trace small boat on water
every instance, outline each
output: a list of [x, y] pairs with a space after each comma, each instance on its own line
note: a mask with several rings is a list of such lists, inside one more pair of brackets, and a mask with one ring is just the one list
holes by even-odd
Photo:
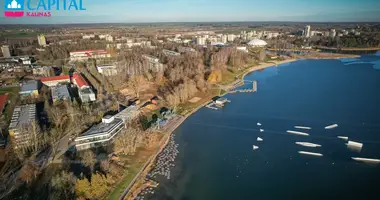
[[259, 149], [259, 147], [254, 145], [253, 146], [253, 150], [255, 150]]
[[257, 141], [261, 142], [262, 140], [263, 142], [263, 139], [259, 137], [257, 137]]
[[262, 124], [258, 122], [257, 125], [257, 126], [261, 126]]
[[309, 152], [305, 151], [298, 151], [299, 154], [307, 155], [318, 156], [319, 157], [324, 155], [320, 153]]
[[326, 126], [325, 129], [332, 129], [338, 127], [338, 124], [331, 124], [333, 125]]
[[309, 134], [307, 133], [297, 131], [287, 130], [287, 133], [296, 134], [296, 135], [309, 136]]
[[307, 147], [313, 147], [313, 148], [317, 147], [321, 147], [321, 145], [307, 142], [294, 142], [298, 145], [299, 145]]
[[354, 147], [358, 148], [362, 148], [363, 146], [363, 144], [358, 142], [351, 141], [347, 141], [349, 142], [345, 145]]
[[299, 126], [294, 126], [294, 128], [299, 129], [311, 130], [311, 127]]
[[364, 162], [372, 163], [376, 163], [376, 164], [380, 163], [380, 159], [363, 158], [359, 157], [352, 157], [353, 160]]
[[260, 129], [260, 132], [264, 132], [264, 129]]
[[344, 136], [337, 136], [337, 138], [345, 140], [348, 140], [348, 137]]

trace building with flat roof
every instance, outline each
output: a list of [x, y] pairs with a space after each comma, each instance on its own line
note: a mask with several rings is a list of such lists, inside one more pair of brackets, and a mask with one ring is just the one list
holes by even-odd
[[95, 38], [95, 34], [90, 34], [88, 35], [84, 35], [83, 34], [82, 39], [90, 39]]
[[154, 72], [162, 72], [164, 70], [164, 66], [163, 64], [159, 62], [159, 58], [153, 56], [147, 55], [143, 55], [141, 56], [147, 60], [149, 65], [149, 69], [153, 71]]
[[136, 118], [140, 113], [139, 109], [135, 106], [129, 106], [120, 112], [115, 115], [114, 117], [120, 119], [126, 124], [127, 124], [132, 120]]
[[184, 47], [182, 46], [178, 48], [178, 51], [181, 53], [192, 52], [196, 52], [196, 50], [192, 48], [188, 47]]
[[206, 38], [202, 36], [198, 37], [196, 40], [196, 44], [199, 45], [206, 45]]
[[36, 104], [28, 104], [26, 105], [16, 106], [13, 112], [11, 122], [8, 129], [9, 133], [10, 136], [14, 138], [15, 143], [15, 147], [17, 148], [21, 146], [29, 146], [32, 138], [31, 139], [30, 133], [27, 129], [31, 127], [34, 122], [36, 121]]
[[53, 67], [48, 66], [44, 66], [42, 67], [33, 67], [32, 71], [33, 73], [33, 75], [43, 76], [46, 77], [53, 76], [55, 75], [55, 71], [54, 71]]
[[110, 53], [109, 53], [105, 50], [83, 50], [81, 51], [74, 51], [70, 52], [70, 61], [84, 61], [89, 59], [90, 58], [96, 58], [94, 59], [101, 58], [107, 58], [111, 57]]
[[9, 45], [3, 45], [1, 48], [3, 56], [3, 57], [7, 58], [11, 57], [11, 53], [10, 50]]
[[97, 66], [97, 69], [99, 73], [104, 75], [105, 76], [112, 76], [117, 75], [118, 71], [117, 73], [116, 66], [114, 65], [101, 65]]
[[163, 51], [164, 55], [169, 56], [179, 56], [182, 55], [178, 52], [173, 51], [164, 49]]
[[44, 35], [45, 34], [41, 34], [37, 36], [38, 42], [39, 45], [45, 47], [47, 44], [46, 39]]
[[120, 119], [113, 116], [105, 116], [102, 120], [102, 122], [93, 126], [88, 130], [79, 136], [75, 139], [75, 145], [77, 150], [82, 150], [89, 149], [94, 147], [98, 147], [108, 145], [115, 137], [124, 127], [124, 122]]
[[311, 37], [311, 26], [310, 25], [306, 25], [304, 29], [304, 36], [307, 37]]
[[93, 92], [91, 88], [87, 87], [89, 88], [78, 88], [78, 93], [80, 98], [82, 102], [89, 102], [96, 101], [96, 96], [94, 92]]
[[39, 82], [35, 80], [31, 80], [24, 82], [21, 84], [21, 88], [19, 92], [19, 95], [24, 97], [27, 96], [31, 96], [35, 97], [39, 95], [39, 91], [38, 93], [39, 87]]
[[53, 103], [57, 102], [58, 101], [71, 101], [71, 97], [69, 92], [68, 89], [67, 85], [57, 85], [56, 87], [52, 87], [51, 90], [51, 94]]

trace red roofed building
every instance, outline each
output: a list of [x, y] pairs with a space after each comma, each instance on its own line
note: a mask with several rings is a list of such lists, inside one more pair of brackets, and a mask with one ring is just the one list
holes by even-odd
[[56, 87], [58, 84], [67, 82], [68, 83], [72, 83], [78, 87], [78, 94], [82, 101], [83, 102], [87, 102], [94, 101], [96, 100], [96, 96], [89, 85], [84, 78], [80, 73], [74, 73], [71, 78], [71, 82], [70, 80], [70, 76], [68, 75], [59, 76], [51, 77], [45, 77], [40, 79], [42, 83], [50, 87]]
[[83, 76], [79, 73], [75, 73], [72, 77], [72, 81], [78, 88], [78, 94], [82, 102], [89, 102], [96, 101], [96, 96], [89, 84], [86, 81]]
[[5, 95], [0, 95], [0, 111], [2, 114], [4, 107], [5, 109], [6, 102], [7, 104], [8, 93], [3, 94]]
[[82, 88], [80, 89], [87, 87], [89, 87], [89, 85], [85, 80], [81, 74], [74, 73], [72, 79], [74, 84], [78, 86], [78, 88]]
[[70, 76], [68, 75], [64, 75], [62, 76], [46, 77], [41, 78], [40, 81], [44, 84], [50, 87], [52, 87], [58, 85], [59, 83], [70, 82]]
[[106, 58], [111, 57], [110, 53], [109, 53], [105, 50], [83, 50], [81, 51], [71, 51], [70, 54], [70, 60], [73, 61], [77, 61], [86, 60], [90, 58]]

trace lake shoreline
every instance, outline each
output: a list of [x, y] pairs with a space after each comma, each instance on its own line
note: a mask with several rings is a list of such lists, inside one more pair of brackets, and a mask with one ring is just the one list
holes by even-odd
[[[267, 63], [261, 63], [258, 65], [250, 68], [242, 74], [240, 76], [242, 77], [236, 77], [237, 79], [231, 83], [224, 86], [230, 89], [229, 90], [233, 89], [233, 87], [236, 83], [244, 80], [245, 76], [253, 72], [271, 67], [276, 66], [283, 64], [292, 62], [303, 59], [331, 59], [354, 58], [361, 57], [357, 55], [343, 54], [328, 54], [329, 56], [314, 57], [300, 58], [299, 57], [280, 61], [274, 61]], [[167, 140], [158, 147], [160, 150], [150, 159], [147, 162], [144, 166], [149, 166], [149, 169], [144, 167], [143, 171], [149, 172], [151, 168], [153, 168], [157, 156], [165, 147], [167, 145], [168, 139], [173, 134], [176, 129], [178, 127], [189, 117], [200, 109], [208, 104], [212, 100], [210, 99], [202, 104], [198, 106], [189, 113], [184, 116], [176, 126], [175, 128], [171, 130], [167, 133], [168, 135]], [[135, 183], [131, 183], [131, 185], [127, 188], [131, 188], [127, 193], [122, 199], [133, 199], [137, 195], [140, 188], [145, 187], [144, 184], [138, 188], [134, 188], [133, 185]], [[135, 177], [135, 180], [144, 180], [146, 175], [147, 174], [143, 173], [139, 174]], [[227, 90], [227, 92], [221, 95], [222, 96], [229, 94]]]

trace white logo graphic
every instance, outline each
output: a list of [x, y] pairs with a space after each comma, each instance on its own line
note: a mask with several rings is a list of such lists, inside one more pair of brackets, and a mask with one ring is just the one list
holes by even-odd
[[18, 1], [14, 0], [13, 0], [10, 5], [9, 3], [7, 7], [10, 9], [16, 9], [21, 8], [21, 5], [16, 2]]

